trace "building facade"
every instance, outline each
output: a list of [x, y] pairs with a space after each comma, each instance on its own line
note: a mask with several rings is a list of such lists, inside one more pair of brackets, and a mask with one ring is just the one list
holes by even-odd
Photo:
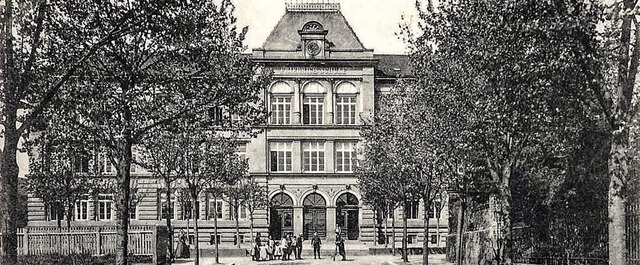
[[[379, 55], [364, 46], [340, 11], [340, 5], [336, 3], [287, 3], [285, 13], [261, 47], [253, 50], [251, 56], [253, 60], [273, 70], [273, 81], [264, 92], [264, 100], [271, 114], [260, 135], [244, 142], [238, 151], [248, 158], [250, 174], [267, 186], [270, 207], [253, 212], [254, 231], [277, 238], [287, 233], [302, 234], [307, 237], [315, 232], [331, 242], [338, 230], [346, 239], [371, 244], [384, 239], [382, 222], [387, 222], [390, 234], [392, 219], [375, 221], [374, 212], [363, 203], [354, 171], [361, 139], [360, 130], [364, 120], [371, 119], [376, 113], [376, 99], [389, 90], [399, 78], [410, 77], [409, 61], [407, 55]], [[131, 172], [138, 176], [135, 180], [140, 197], [132, 214], [132, 224], [163, 224], [166, 218], [172, 218], [177, 229], [188, 230], [194, 218], [198, 218], [201, 244], [217, 241], [234, 242], [235, 224], [233, 209], [225, 200], [211, 198], [205, 194], [200, 200], [195, 211], [186, 203], [182, 204], [178, 192], [172, 200], [173, 211], [169, 212], [162, 182], [138, 167]], [[74, 224], [97, 225], [112, 224], [115, 217], [113, 194], [98, 194], [88, 196], [77, 204], [74, 211]], [[413, 202], [405, 211], [401, 208], [394, 213], [396, 226], [400, 228], [403, 214], [409, 215], [409, 241], [416, 244], [423, 241], [423, 203]], [[447, 230], [447, 207], [434, 207], [429, 220], [432, 237], [428, 239], [431, 247], [444, 247]], [[29, 225], [53, 225], [56, 216], [37, 197], [29, 199]], [[250, 217], [244, 206], [240, 207], [238, 215], [242, 240], [249, 237]], [[217, 218], [219, 227], [217, 236], [213, 231], [213, 223]], [[104, 173], [112, 172], [111, 166], [103, 162]], [[396, 228], [399, 239], [402, 230]]]

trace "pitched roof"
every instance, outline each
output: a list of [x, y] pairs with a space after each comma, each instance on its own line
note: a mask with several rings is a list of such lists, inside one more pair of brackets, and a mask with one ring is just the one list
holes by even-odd
[[298, 50], [301, 39], [298, 30], [302, 29], [303, 25], [311, 21], [318, 21], [328, 33], [325, 40], [333, 44], [330, 49], [343, 50], [365, 50], [364, 46], [355, 33], [345, 18], [339, 10], [329, 11], [288, 10], [274, 28], [264, 43], [262, 48], [266, 50]]
[[403, 77], [413, 77], [413, 67], [412, 69], [409, 56], [404, 54], [374, 54], [374, 59], [378, 59], [378, 64], [375, 69], [375, 73], [376, 77], [386, 77], [390, 78]]

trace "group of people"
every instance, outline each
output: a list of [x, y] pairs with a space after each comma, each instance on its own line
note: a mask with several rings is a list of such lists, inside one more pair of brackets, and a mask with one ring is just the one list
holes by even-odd
[[[265, 243], [261, 238], [261, 234], [257, 233], [251, 253], [252, 259], [253, 261], [276, 260], [280, 260], [284, 261], [291, 260], [291, 254], [293, 253], [295, 259], [299, 260], [302, 259], [302, 251], [304, 239], [303, 235], [295, 236], [291, 232], [278, 241], [276, 241], [270, 235]], [[321, 238], [318, 235], [315, 231], [310, 243], [313, 248], [314, 259], [321, 259], [320, 252], [322, 244]], [[336, 236], [336, 251], [333, 256], [334, 261], [336, 255], [339, 254], [342, 256], [342, 261], [346, 260], [346, 254], [344, 246], [344, 241], [338, 232]]]

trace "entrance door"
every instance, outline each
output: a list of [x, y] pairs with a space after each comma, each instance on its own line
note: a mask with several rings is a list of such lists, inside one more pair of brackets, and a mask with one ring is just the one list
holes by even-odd
[[357, 198], [354, 194], [349, 193], [345, 193], [338, 197], [336, 203], [337, 209], [336, 222], [336, 226], [340, 228], [342, 237], [345, 237], [349, 240], [357, 240], [359, 236], [359, 202]]
[[303, 234], [306, 239], [308, 239], [312, 236], [314, 232], [317, 232], [319, 237], [326, 237], [326, 202], [324, 198], [320, 195], [314, 193], [309, 195], [304, 199], [303, 204], [304, 207], [303, 212], [303, 216], [304, 223], [303, 230]]
[[293, 200], [287, 195], [283, 193], [279, 193], [271, 199], [269, 231], [269, 235], [275, 240], [280, 239], [287, 234], [293, 232]]

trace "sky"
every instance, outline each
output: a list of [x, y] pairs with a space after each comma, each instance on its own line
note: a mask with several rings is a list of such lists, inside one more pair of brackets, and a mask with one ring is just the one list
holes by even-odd
[[[400, 31], [399, 24], [404, 23], [401, 17], [405, 17], [405, 21], [414, 27], [417, 25], [417, 12], [415, 8], [415, 0], [332, 0], [340, 3], [342, 12], [366, 48], [373, 49], [375, 53], [380, 54], [390, 53], [395, 54], [406, 53], [406, 44], [395, 35]], [[238, 19], [238, 27], [248, 26], [249, 30], [245, 42], [249, 49], [261, 47], [264, 41], [285, 12], [285, 3], [292, 0], [233, 0], [236, 7], [235, 15]], [[310, 2], [320, 2], [323, 0], [302, 0]]]

